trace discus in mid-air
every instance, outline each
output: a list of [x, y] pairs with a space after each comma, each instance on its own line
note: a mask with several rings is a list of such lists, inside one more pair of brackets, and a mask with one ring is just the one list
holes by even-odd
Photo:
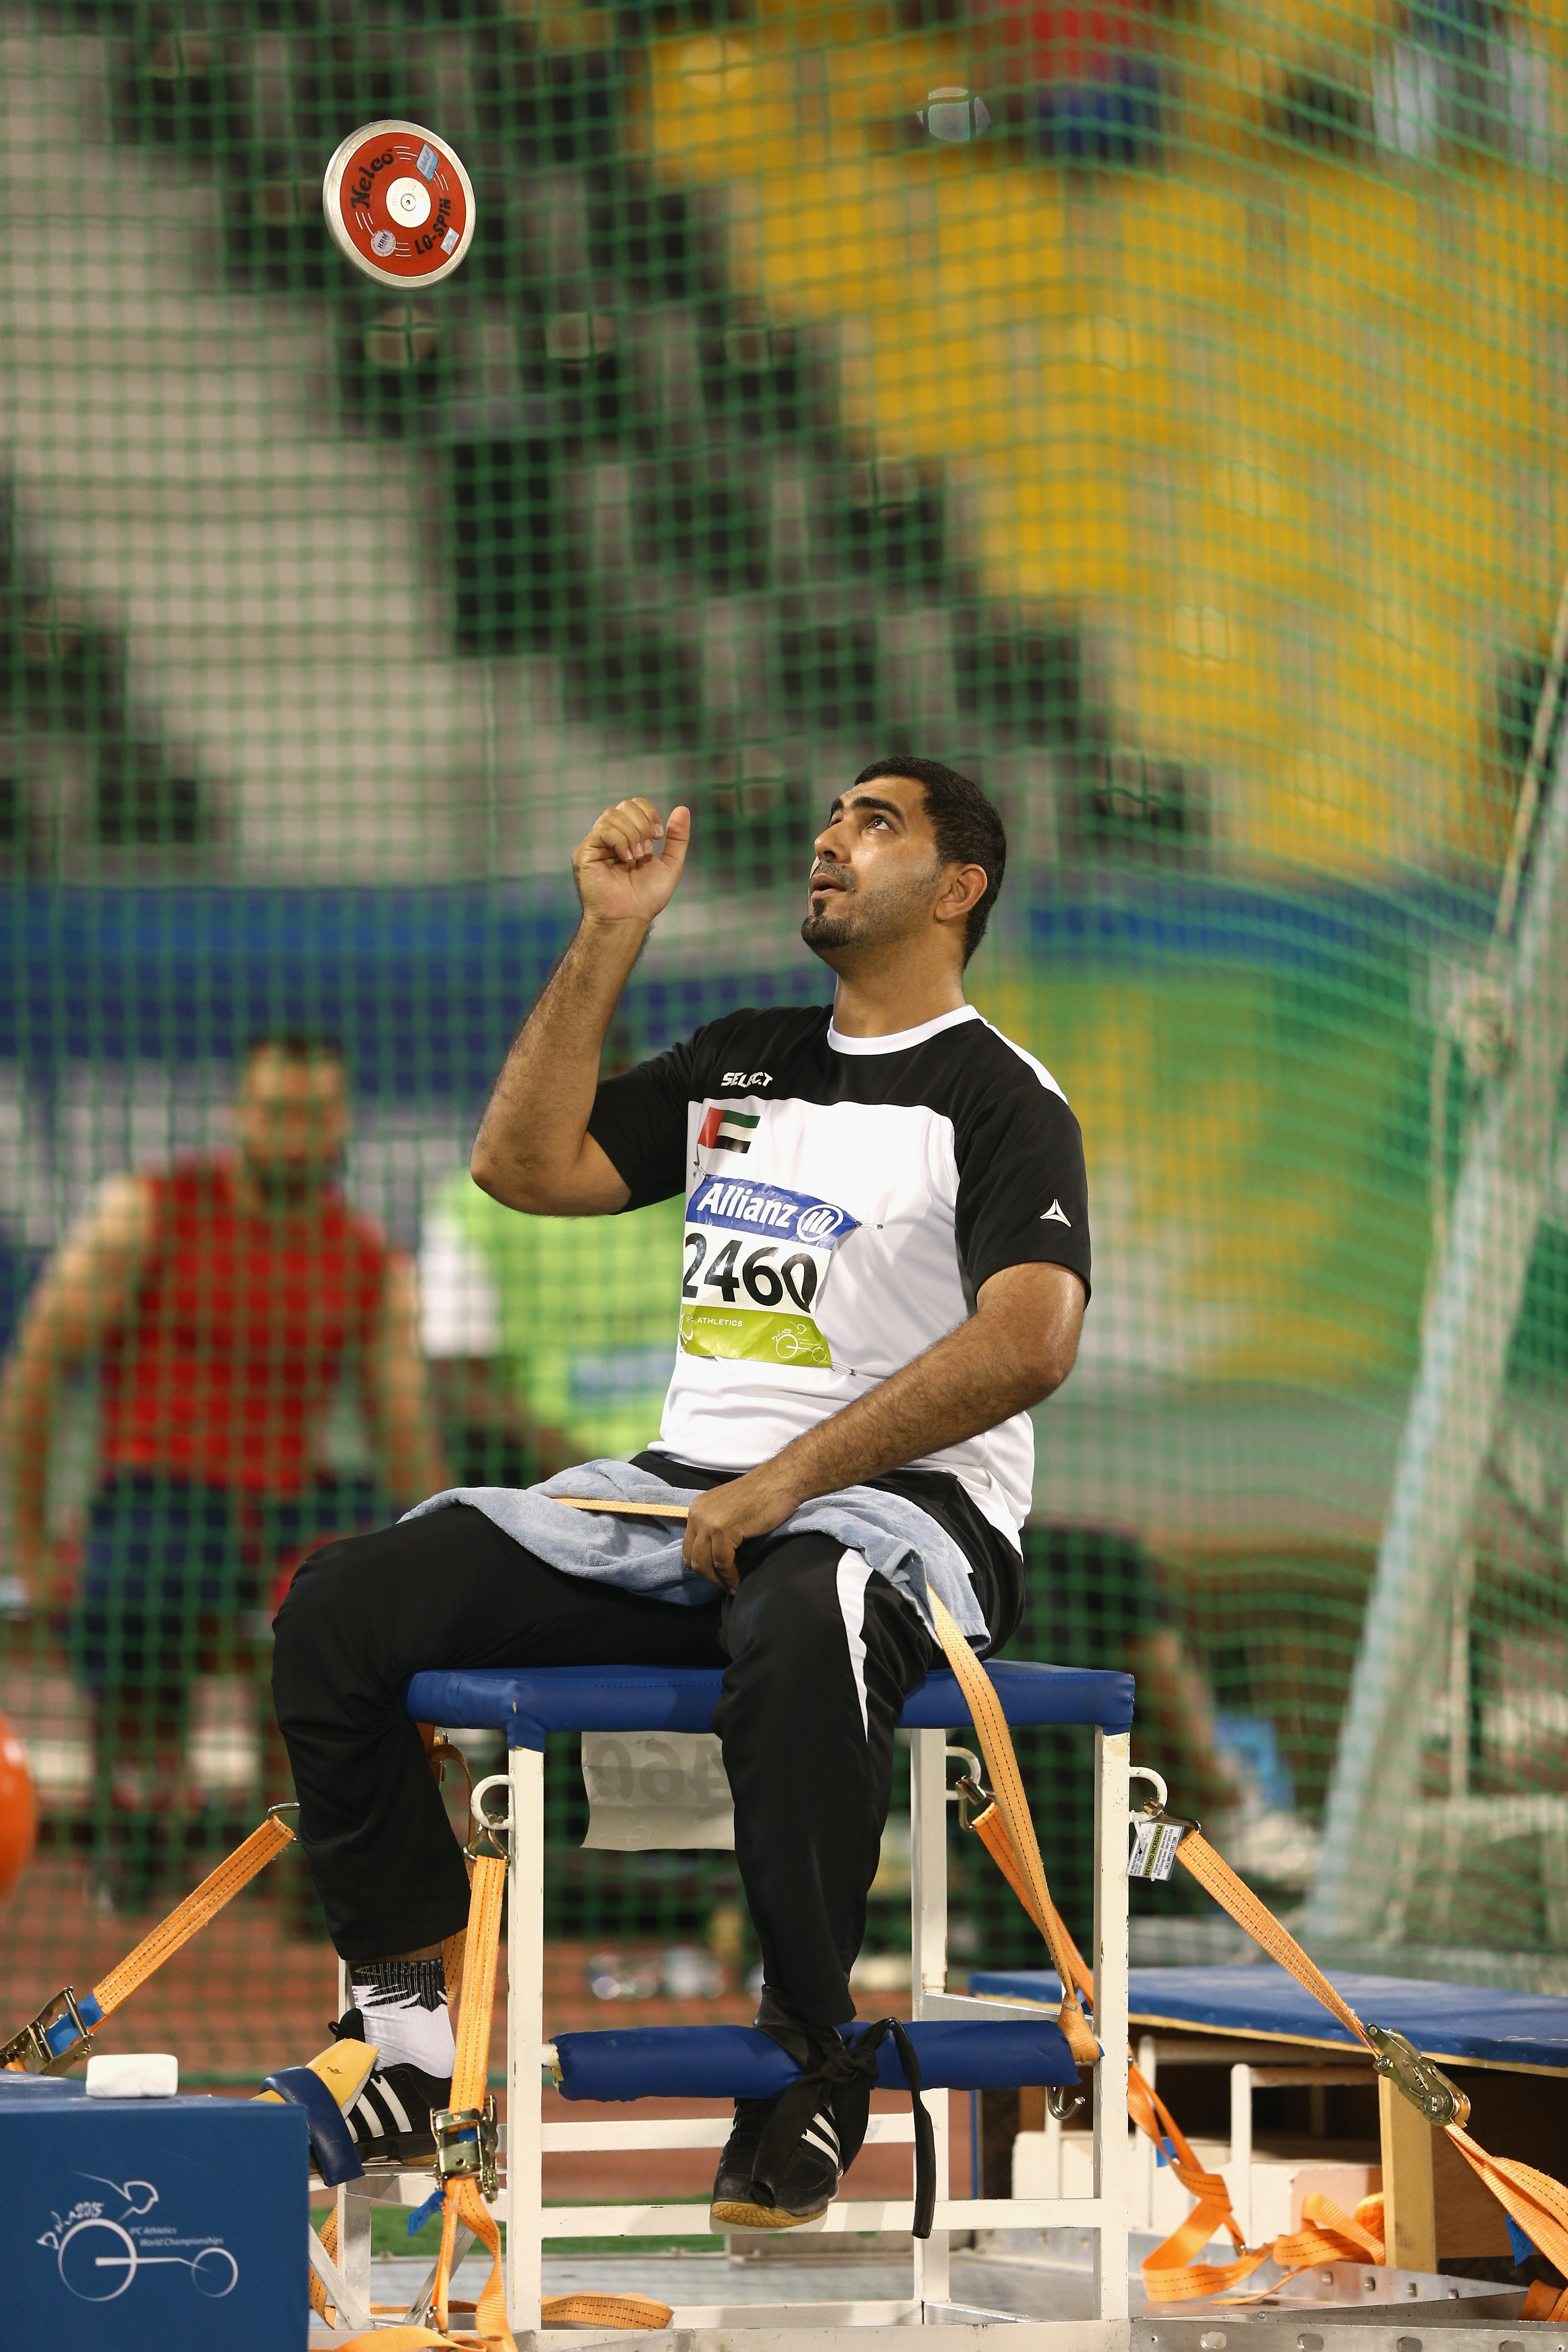
[[344, 256], [369, 278], [384, 286], [429, 286], [447, 278], [461, 265], [472, 240], [477, 215], [469, 175], [452, 149], [425, 127], [402, 120], [383, 120], [360, 127], [340, 142], [326, 168], [322, 205], [330, 234]]

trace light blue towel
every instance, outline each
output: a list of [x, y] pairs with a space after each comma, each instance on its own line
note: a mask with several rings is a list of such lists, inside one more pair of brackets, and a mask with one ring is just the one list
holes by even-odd
[[[561, 1570], [675, 1604], [708, 1605], [717, 1598], [714, 1586], [682, 1565], [683, 1526], [681, 1522], [574, 1511], [549, 1499], [553, 1496], [689, 1504], [699, 1496], [622, 1461], [600, 1458], [527, 1489], [490, 1486], [447, 1490], [427, 1498], [405, 1516], [414, 1517], [457, 1503], [469, 1504], [539, 1558]], [[912, 1603], [934, 1636], [928, 1582], [969, 1639], [985, 1640], [987, 1633], [963, 1555], [942, 1526], [915, 1504], [899, 1496], [865, 1486], [855, 1486], [805, 1503], [784, 1525], [788, 1533], [821, 1532], [860, 1555]]]

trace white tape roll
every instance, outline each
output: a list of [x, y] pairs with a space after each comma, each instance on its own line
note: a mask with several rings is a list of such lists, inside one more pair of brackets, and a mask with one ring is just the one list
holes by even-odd
[[134, 2053], [89, 2057], [85, 2086], [88, 2096], [104, 2098], [153, 2098], [175, 2096], [178, 2089], [178, 2059], [174, 2053]]

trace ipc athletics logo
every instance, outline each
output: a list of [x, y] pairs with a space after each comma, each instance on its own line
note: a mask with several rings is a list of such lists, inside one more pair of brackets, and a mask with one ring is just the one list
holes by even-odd
[[798, 1361], [823, 1369], [831, 1369], [831, 1356], [819, 1330], [813, 1321], [788, 1323], [778, 1330], [773, 1341], [774, 1351], [781, 1361], [791, 1362]]
[[149, 2181], [130, 2179], [122, 2185], [95, 2176], [81, 2175], [110, 2190], [122, 2208], [118, 2221], [108, 2217], [104, 2200], [79, 2200], [65, 2215], [51, 2213], [53, 2227], [39, 2237], [36, 2243], [55, 2252], [60, 2281], [76, 2298], [91, 2303], [106, 2303], [128, 2293], [140, 2269], [179, 2266], [190, 2271], [192, 2286], [201, 2294], [215, 2301], [228, 2296], [237, 2283], [240, 2269], [232, 2252], [210, 2240], [197, 2243], [194, 2254], [172, 2250], [195, 2242], [169, 2231], [133, 2234], [125, 2224], [142, 2220], [160, 2202], [157, 2189]]

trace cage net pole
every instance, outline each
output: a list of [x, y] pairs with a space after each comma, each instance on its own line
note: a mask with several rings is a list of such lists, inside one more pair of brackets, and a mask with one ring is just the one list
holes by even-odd
[[1495, 1433], [1508, 1351], [1517, 1323], [1549, 1180], [1568, 1033], [1568, 732], [1560, 742], [1511, 962], [1511, 1057], [1474, 1130], [1454, 1202], [1447, 1248], [1432, 1297], [1361, 1644], [1341, 1727], [1318, 1875], [1306, 1913], [1306, 1933], [1323, 1939], [1375, 1937], [1381, 1919], [1405, 1901], [1404, 1877], [1418, 1864], [1422, 1746], [1440, 1708], [1447, 1663], [1445, 1638], [1457, 1569], [1469, 1535], [1479, 1480]]

